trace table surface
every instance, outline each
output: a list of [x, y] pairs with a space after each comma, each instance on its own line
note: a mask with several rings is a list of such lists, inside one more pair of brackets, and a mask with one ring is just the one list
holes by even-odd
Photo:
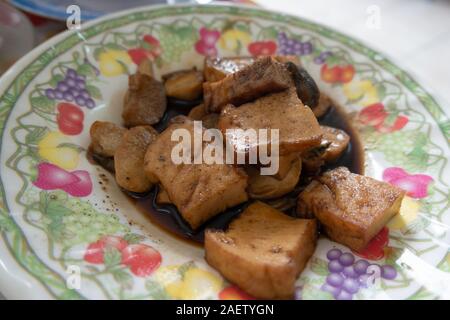
[[[450, 102], [450, 64], [447, 59], [450, 55], [450, 1], [444, 0], [319, 0], [312, 1], [305, 0], [253, 0], [264, 7], [300, 16], [323, 24], [361, 40], [373, 48], [382, 52], [391, 57], [403, 67], [419, 77], [419, 81], [441, 96], [446, 102]], [[373, 17], [373, 11], [379, 12], [379, 28], [370, 28], [366, 22]], [[0, 300], [5, 298], [0, 292]], [[443, 108], [448, 110], [447, 103]]]
[[[303, 0], [254, 0], [259, 4], [267, 8], [300, 16], [318, 22], [363, 41], [368, 45], [392, 58], [397, 64], [413, 73], [423, 85], [443, 98], [446, 104], [442, 107], [449, 111], [450, 95], [450, 64], [447, 60], [450, 56], [450, 0], [444, 0], [317, 0], [313, 1]], [[366, 26], [375, 6], [379, 13], [380, 28], [376, 29]]]

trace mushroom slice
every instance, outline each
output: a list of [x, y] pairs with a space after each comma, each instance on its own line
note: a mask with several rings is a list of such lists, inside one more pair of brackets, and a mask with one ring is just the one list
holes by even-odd
[[288, 61], [290, 62], [286, 62], [287, 69], [288, 69], [292, 76], [292, 78], [297, 89], [298, 96], [304, 104], [308, 106], [313, 109], [316, 107], [319, 101], [320, 92], [314, 80], [304, 68], [298, 66], [292, 62]]
[[292, 191], [298, 183], [300, 176], [302, 164], [301, 160], [299, 159], [292, 163], [291, 167], [286, 176], [281, 180], [279, 180], [273, 176], [265, 175], [261, 175], [259, 169], [255, 167], [248, 167], [246, 171], [249, 177], [249, 181], [248, 192], [250, 197], [254, 199], [272, 199], [280, 197]]
[[203, 90], [202, 84], [204, 80], [202, 72], [195, 69], [185, 70], [175, 72], [167, 75], [163, 77], [165, 90], [167, 96], [170, 97], [183, 100], [195, 100], [201, 97]]
[[90, 150], [95, 154], [99, 155], [103, 157], [113, 157], [116, 150], [124, 134], [126, 133], [127, 129], [113, 123], [104, 121], [95, 121], [90, 128], [90, 138], [91, 136]]
[[126, 190], [134, 192], [141, 193], [148, 191], [157, 181], [155, 177], [144, 174], [144, 159], [147, 148], [156, 138], [158, 134], [151, 126], [138, 126], [130, 129], [126, 132], [115, 152], [114, 157], [115, 176], [118, 184], [120, 186]]
[[130, 127], [145, 125], [152, 125], [158, 123], [163, 116], [167, 106], [165, 91], [163, 84], [149, 75], [138, 72], [129, 76], [129, 87], [124, 99], [124, 108], [122, 114], [125, 126]]

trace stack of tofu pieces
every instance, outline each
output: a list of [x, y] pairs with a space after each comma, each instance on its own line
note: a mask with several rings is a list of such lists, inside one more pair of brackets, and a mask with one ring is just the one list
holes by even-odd
[[[310, 150], [321, 146], [327, 133], [323, 130], [311, 108], [302, 102], [291, 74], [283, 60], [288, 58], [263, 57], [258, 59], [237, 59], [235, 65], [217, 68], [208, 59], [204, 69], [205, 82], [203, 86], [204, 104], [193, 109], [188, 117], [175, 117], [162, 133], [155, 135], [144, 130], [141, 134], [151, 135], [151, 142], [146, 145], [145, 156], [141, 145], [140, 158], [141, 164], [134, 167], [135, 174], [149, 184], [160, 183], [171, 203], [175, 205], [186, 222], [195, 230], [208, 220], [230, 208], [249, 200], [249, 178], [242, 166], [227, 164], [175, 164], [171, 159], [171, 152], [178, 142], [171, 139], [172, 133], [181, 128], [189, 131], [194, 136], [194, 120], [205, 120], [206, 126], [217, 128], [224, 134], [226, 142], [232, 144], [236, 137], [227, 135], [227, 129], [279, 129], [280, 164], [294, 156], [302, 157]], [[355, 174], [342, 167], [327, 172], [313, 180], [298, 197], [298, 213], [303, 219], [291, 217], [260, 201], [254, 201], [230, 224], [227, 230], [205, 230], [206, 261], [227, 279], [255, 297], [270, 299], [284, 299], [293, 297], [296, 280], [315, 250], [319, 224], [330, 238], [357, 251], [363, 249], [399, 209], [404, 193], [395, 187], [368, 177]], [[277, 174], [283, 176], [288, 171], [282, 166]], [[126, 174], [123, 184], [128, 182]]]

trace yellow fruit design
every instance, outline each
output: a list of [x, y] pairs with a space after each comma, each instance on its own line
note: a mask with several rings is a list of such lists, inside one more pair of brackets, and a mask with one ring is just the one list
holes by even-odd
[[59, 132], [48, 132], [38, 144], [38, 150], [39, 156], [51, 163], [52, 163], [62, 168], [67, 170], [71, 170], [76, 168], [79, 162], [79, 152], [75, 149], [63, 145], [70, 143], [70, 141], [67, 136], [64, 135]]
[[396, 230], [401, 230], [407, 226], [417, 218], [419, 212], [420, 206], [419, 202], [407, 196], [405, 196], [401, 205], [400, 212], [392, 219], [391, 219], [388, 225], [389, 229]]
[[204, 299], [216, 296], [223, 286], [223, 282], [221, 278], [210, 272], [196, 267], [189, 268], [184, 274], [183, 278], [178, 271], [179, 266], [170, 266], [161, 268], [155, 273], [155, 280], [159, 282], [166, 290], [169, 295], [174, 299], [181, 299], [185, 300], [196, 299]]
[[229, 29], [222, 34], [219, 40], [219, 47], [220, 47], [225, 50], [230, 51], [235, 51], [239, 49], [237, 48], [246, 48], [247, 46], [252, 40], [251, 36], [246, 32], [240, 30], [234, 29]]
[[100, 72], [105, 76], [111, 77], [116, 76], [127, 73], [127, 67], [125, 67], [133, 62], [126, 51], [116, 50], [109, 50], [103, 52], [99, 54], [99, 64]]
[[345, 95], [349, 100], [353, 101], [358, 100], [357, 104], [363, 106], [367, 106], [379, 102], [378, 92], [376, 88], [371, 81], [367, 80], [362, 80], [360, 81], [354, 81], [347, 83], [343, 85], [343, 91]]

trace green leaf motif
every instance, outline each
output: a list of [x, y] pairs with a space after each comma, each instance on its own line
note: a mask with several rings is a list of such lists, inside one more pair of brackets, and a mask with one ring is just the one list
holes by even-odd
[[144, 236], [133, 233], [129, 233], [124, 236], [124, 240], [129, 244], [137, 244], [143, 241], [144, 240]]
[[63, 219], [66, 215], [70, 215], [72, 212], [69, 208], [65, 207], [57, 195], [57, 192], [53, 193], [47, 193], [41, 190], [40, 195], [40, 202], [39, 206], [40, 210], [51, 222], [47, 225], [51, 235], [57, 240], [61, 240], [63, 236], [64, 224]]
[[50, 99], [45, 96], [36, 96], [38, 97], [33, 97], [29, 100], [34, 109], [35, 108], [39, 109], [46, 112], [53, 112], [55, 107], [55, 101]]
[[117, 51], [127, 50], [124, 47], [115, 43], [108, 43], [104, 45], [105, 48], [109, 50], [119, 50]]
[[96, 77], [96, 71], [94, 67], [90, 64], [89, 63], [85, 63], [81, 65], [76, 70], [78, 74], [88, 77]]
[[311, 270], [316, 274], [323, 276], [325, 276], [329, 274], [328, 270], [328, 266], [325, 260], [319, 259], [321, 258], [312, 257], [310, 261]]
[[421, 288], [421, 289], [408, 298], [408, 300], [428, 300], [435, 299], [436, 297], [436, 296], [424, 288]]
[[190, 261], [183, 264], [178, 268], [178, 272], [179, 272], [182, 278], [184, 278], [185, 273], [190, 269], [195, 267], [195, 263], [194, 261]]
[[86, 89], [91, 97], [95, 99], [100, 100], [102, 99], [102, 95], [100, 90], [96, 87], [91, 85], [87, 85], [86, 88]]
[[78, 152], [79, 153], [85, 150], [84, 148], [78, 145], [71, 143], [62, 143], [57, 145], [57, 148], [68, 148], [73, 149], [73, 150]]
[[58, 74], [54, 75], [51, 79], [49, 83], [51, 85], [49, 86], [56, 87], [59, 82], [63, 80], [64, 80], [64, 76], [61, 75], [61, 74]]
[[48, 131], [48, 129], [44, 127], [36, 127], [30, 132], [26, 135], [25, 139], [25, 143], [29, 145], [37, 145], [40, 141], [45, 135]]
[[321, 290], [311, 285], [307, 284], [306, 283], [303, 287], [302, 292], [302, 300], [332, 300], [334, 299], [331, 293]]
[[158, 282], [151, 280], [147, 280], [145, 284], [146, 289], [148, 290], [148, 295], [149, 293], [150, 297], [156, 300], [168, 300], [172, 298], [170, 296], [166, 291]]
[[132, 289], [133, 287], [133, 277], [126, 271], [122, 269], [118, 269], [112, 272], [113, 277], [123, 288], [128, 289]]
[[100, 57], [101, 54], [107, 51], [102, 47], [99, 47], [95, 49], [93, 54], [95, 59], [98, 61]]
[[106, 267], [112, 267], [117, 265], [120, 264], [122, 257], [122, 256], [121, 252], [117, 249], [113, 247], [107, 247], [104, 251], [104, 263]]

